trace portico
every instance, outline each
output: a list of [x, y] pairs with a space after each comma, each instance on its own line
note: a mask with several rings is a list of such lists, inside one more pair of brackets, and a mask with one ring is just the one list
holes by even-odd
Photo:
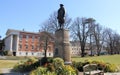
[[5, 48], [6, 52], [7, 50], [12, 53], [13, 56], [16, 56], [16, 52], [18, 51], [19, 37], [19, 36], [17, 32], [15, 33], [9, 30], [8, 31], [6, 34], [7, 36], [5, 39]]

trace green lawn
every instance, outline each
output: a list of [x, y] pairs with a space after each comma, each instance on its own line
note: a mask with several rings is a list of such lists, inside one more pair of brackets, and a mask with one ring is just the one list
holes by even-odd
[[0, 69], [3, 68], [11, 68], [20, 61], [23, 60], [23, 61], [28, 59], [29, 58], [31, 57], [26, 57], [22, 56], [24, 57], [20, 56], [22, 57], [16, 56], [3, 56], [6, 58], [2, 59], [4, 58], [0, 58]]
[[0, 69], [5, 68], [13, 68], [13, 66], [19, 61], [17, 60], [0, 60]]
[[106, 56], [101, 56], [87, 57], [82, 57], [84, 58], [78, 57], [74, 57], [73, 56], [72, 61], [82, 62], [86, 60], [95, 60], [107, 62], [118, 65], [120, 65], [120, 55], [104, 55]]
[[[72, 61], [77, 61], [78, 63], [80, 60], [82, 62], [86, 60], [98, 60], [99, 61], [109, 62], [109, 63], [116, 64], [116, 65], [120, 65], [120, 55], [106, 55], [106, 56], [83, 57], [82, 59], [81, 57], [72, 57]], [[21, 59], [24, 60], [28, 58], [20, 58], [16, 60], [11, 60], [11, 59], [14, 59], [11, 57], [10, 61], [8, 58], [7, 60], [2, 60], [2, 59], [0, 60], [0, 70], [1, 68], [12, 68], [18, 61], [20, 61]], [[14, 57], [15, 58], [15, 57]], [[17, 58], [18, 58], [18, 57]]]
[[2, 74], [2, 70], [1, 69], [6, 68], [13, 68], [16, 63], [17, 65], [18, 60], [0, 60], [0, 71], [0, 75], [2, 75], [1, 72]]

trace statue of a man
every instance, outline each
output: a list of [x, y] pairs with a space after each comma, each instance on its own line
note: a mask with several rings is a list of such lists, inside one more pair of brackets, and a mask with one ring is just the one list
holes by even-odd
[[60, 29], [63, 28], [64, 22], [65, 10], [63, 6], [65, 5], [61, 4], [60, 3], [60, 8], [58, 10], [58, 16], [57, 17], [60, 28]]

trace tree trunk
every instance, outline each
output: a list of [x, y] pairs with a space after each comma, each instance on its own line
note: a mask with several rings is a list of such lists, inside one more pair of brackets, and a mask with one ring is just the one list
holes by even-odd
[[81, 48], [81, 57], [85, 57], [85, 49], [82, 45]]

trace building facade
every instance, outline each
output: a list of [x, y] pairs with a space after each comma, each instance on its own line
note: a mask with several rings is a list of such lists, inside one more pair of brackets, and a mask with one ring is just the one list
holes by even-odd
[[[42, 32], [34, 33], [32, 32], [22, 31], [10, 29], [8, 29], [7, 33], [6, 31], [5, 44], [5, 50], [7, 50], [12, 53], [13, 56], [36, 56], [43, 57], [45, 54], [45, 41], [43, 40], [39, 40], [44, 37], [40, 36], [47, 33]], [[50, 36], [49, 38], [52, 40], [49, 40], [47, 47], [47, 57], [52, 57], [53, 55], [54, 45], [54, 41], [52, 37]]]
[[[70, 41], [72, 50], [71, 54], [73, 55], [71, 56], [81, 56], [81, 49], [80, 42], [78, 41]], [[89, 55], [91, 54], [90, 46], [89, 45], [91, 44], [87, 43], [86, 42], [85, 49], [85, 53]], [[95, 49], [91, 51], [93, 52], [92, 53], [96, 54], [94, 52], [97, 50]]]
[[72, 48], [71, 51], [71, 55], [74, 56], [80, 56], [81, 54], [81, 49], [79, 41], [70, 41], [71, 47]]

